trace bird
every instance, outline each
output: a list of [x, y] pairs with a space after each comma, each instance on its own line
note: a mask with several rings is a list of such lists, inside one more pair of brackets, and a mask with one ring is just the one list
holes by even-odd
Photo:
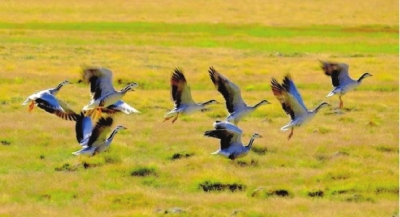
[[26, 105], [30, 103], [28, 107], [28, 112], [30, 112], [34, 109], [35, 105], [49, 113], [54, 114], [59, 117], [65, 120], [76, 120], [78, 115], [73, 110], [69, 108], [67, 104], [55, 97], [63, 86], [67, 84], [72, 84], [67, 79], [57, 85], [57, 87], [39, 91], [27, 97], [25, 101], [21, 105]]
[[101, 108], [101, 112], [103, 113], [110, 114], [114, 114], [118, 112], [122, 112], [126, 114], [136, 113], [140, 113], [141, 112], [137, 110], [129, 105], [123, 101], [122, 100], [118, 100], [117, 102], [113, 104], [103, 108]]
[[343, 103], [342, 96], [348, 92], [353, 90], [360, 85], [363, 79], [372, 76], [371, 74], [367, 72], [362, 75], [358, 80], [353, 80], [349, 75], [349, 65], [345, 63], [340, 63], [328, 62], [320, 61], [321, 63], [321, 67], [326, 75], [331, 77], [334, 88], [326, 97], [329, 97], [335, 95], [339, 95], [339, 99], [340, 101], [339, 105], [339, 109], [343, 108]]
[[242, 118], [248, 115], [260, 106], [266, 104], [270, 104], [270, 102], [266, 100], [263, 100], [253, 106], [248, 106], [243, 100], [241, 95], [241, 91], [239, 87], [224, 76], [218, 72], [211, 66], [208, 71], [210, 76], [211, 80], [217, 89], [223, 96], [226, 102], [226, 107], [229, 113], [225, 121], [231, 122], [237, 125]]
[[253, 134], [247, 146], [244, 146], [241, 140], [242, 132], [240, 128], [233, 124], [229, 122], [225, 121], [216, 121], [213, 126], [216, 129], [207, 131], [204, 134], [205, 136], [220, 139], [220, 149], [211, 154], [216, 154], [221, 155], [228, 158], [232, 160], [246, 156], [250, 150], [253, 144], [255, 138], [262, 138], [261, 134], [255, 133]]
[[121, 100], [126, 93], [134, 88], [138, 86], [138, 84], [134, 82], [130, 83], [124, 88], [119, 91], [115, 90], [112, 84], [112, 73], [109, 69], [100, 67], [87, 67], [83, 69], [82, 80], [87, 83], [90, 83], [90, 89], [92, 100], [85, 106], [83, 108], [84, 111], [96, 109], [100, 112], [100, 108], [104, 108], [114, 104]]
[[71, 154], [78, 155], [87, 155], [92, 156], [98, 153], [100, 153], [108, 149], [115, 136], [119, 130], [124, 129], [128, 129], [125, 127], [120, 125], [115, 128], [107, 138], [107, 134], [111, 131], [111, 127], [113, 123], [113, 119], [111, 116], [105, 117], [100, 117], [96, 124], [94, 128], [91, 117], [84, 114], [82, 111], [79, 117], [76, 122], [75, 128], [76, 132], [76, 138], [79, 143], [82, 147], [82, 149]]
[[213, 104], [218, 102], [212, 99], [203, 103], [195, 103], [192, 98], [190, 88], [181, 69], [176, 68], [172, 74], [170, 81], [171, 87], [171, 97], [174, 104], [174, 108], [164, 115], [164, 122], [172, 118], [173, 118], [172, 123], [174, 123], [178, 118], [179, 114], [187, 115], [197, 111], [201, 111], [203, 109], [208, 105]]
[[320, 109], [324, 107], [329, 106], [329, 104], [325, 102], [320, 103], [316, 108], [312, 110], [308, 110], [305, 105], [300, 94], [299, 93], [292, 79], [291, 78], [290, 73], [284, 77], [282, 85], [274, 78], [272, 78], [271, 83], [272, 91], [275, 96], [281, 104], [283, 109], [291, 118], [291, 122], [281, 128], [282, 132], [291, 129], [290, 135], [289, 133], [288, 137], [288, 141], [293, 135], [293, 131], [295, 127], [299, 127], [308, 122], [313, 118]]

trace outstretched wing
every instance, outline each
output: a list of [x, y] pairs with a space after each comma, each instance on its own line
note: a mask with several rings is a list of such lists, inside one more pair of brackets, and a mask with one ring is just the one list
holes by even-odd
[[226, 102], [226, 106], [229, 113], [231, 113], [244, 107], [246, 107], [246, 105], [243, 100], [241, 95], [241, 91], [239, 87], [228, 79], [219, 73], [212, 67], [210, 67], [209, 70], [209, 74], [212, 81], [217, 89], [223, 96]]
[[272, 90], [274, 95], [278, 99], [281, 104], [284, 111], [290, 116], [292, 120], [296, 118], [298, 116], [300, 116], [307, 112], [307, 109], [304, 104], [302, 99], [289, 75], [286, 75], [281, 86], [275, 78], [272, 78], [271, 83]]
[[326, 75], [331, 77], [332, 81], [332, 85], [335, 87], [339, 86], [339, 85], [347, 83], [352, 81], [348, 73], [349, 66], [347, 64], [343, 63], [325, 62], [321, 61], [321, 67]]
[[172, 99], [177, 107], [178, 107], [182, 104], [194, 104], [194, 102], [191, 96], [191, 93], [190, 88], [187, 84], [187, 82], [184, 76], [184, 75], [180, 69], [175, 69], [171, 77], [171, 95]]
[[44, 92], [41, 96], [41, 97], [36, 99], [35, 102], [37, 103], [38, 107], [65, 120], [72, 120], [76, 121], [78, 116], [73, 110], [69, 108], [67, 104], [57, 99], [54, 95]]
[[204, 134], [205, 136], [212, 137], [220, 139], [220, 147], [221, 149], [225, 149], [230, 147], [231, 141], [234, 135], [235, 134], [231, 132], [223, 129], [216, 129], [218, 130], [214, 130], [206, 131]]
[[83, 81], [87, 83], [90, 83], [90, 91], [93, 99], [95, 100], [102, 97], [110, 94], [115, 92], [115, 90], [112, 84], [112, 73], [109, 69], [97, 67], [87, 67], [83, 69], [82, 76]]
[[76, 134], [76, 138], [80, 145], [85, 146], [88, 144], [90, 136], [91, 136], [93, 128], [92, 120], [90, 116], [86, 116], [82, 111], [81, 114], [78, 116], [75, 127]]
[[97, 144], [95, 143], [104, 144], [105, 141], [107, 137], [107, 135], [111, 130], [111, 126], [113, 122], [113, 119], [110, 117], [101, 117], [97, 122], [95, 128], [94, 128], [90, 137], [87, 145], [90, 147], [93, 145]]
[[115, 103], [105, 108], [101, 108], [102, 113], [113, 114], [117, 112], [123, 112], [126, 114], [136, 113], [140, 113], [140, 112], [123, 101], [121, 100], [120, 100]]

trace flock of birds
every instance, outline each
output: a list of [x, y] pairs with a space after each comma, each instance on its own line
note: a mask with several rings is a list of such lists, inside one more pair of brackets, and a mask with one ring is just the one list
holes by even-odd
[[[72, 83], [63, 80], [57, 87], [37, 92], [27, 97], [23, 105], [29, 104], [28, 111], [30, 112], [36, 106], [63, 119], [75, 121], [76, 138], [82, 149], [72, 153], [77, 156], [82, 154], [91, 156], [107, 150], [118, 131], [126, 128], [120, 125], [111, 130], [114, 121], [113, 115], [117, 113], [131, 114], [140, 112], [126, 103], [122, 99], [125, 94], [137, 87], [137, 83], [130, 83], [120, 91], [115, 90], [112, 83], [112, 72], [106, 68], [96, 67], [87, 67], [83, 69], [82, 80], [90, 85], [91, 101], [84, 106], [79, 114], [70, 109], [67, 104], [55, 97], [64, 85]], [[212, 82], [225, 99], [225, 103], [229, 114], [224, 121], [217, 121], [213, 124], [214, 129], [204, 132], [205, 136], [216, 138], [220, 140], [220, 148], [212, 154], [218, 154], [233, 160], [246, 155], [251, 148], [255, 138], [262, 137], [255, 132], [246, 146], [241, 140], [243, 132], [238, 126], [239, 121], [257, 109], [260, 105], [269, 104], [268, 100], [263, 100], [253, 106], [248, 106], [242, 98], [240, 88], [226, 77], [211, 67], [208, 72]], [[281, 104], [283, 110], [292, 118], [289, 123], [281, 128], [282, 132], [291, 129], [288, 139], [292, 138], [294, 129], [310, 121], [320, 109], [330, 105], [325, 102], [320, 103], [314, 110], [307, 109], [289, 73], [280, 84], [275, 78], [271, 79], [272, 92]], [[187, 115], [205, 108], [206, 106], [218, 102], [213, 99], [203, 103], [196, 103], [192, 98], [190, 88], [181, 69], [175, 69], [170, 79], [171, 89], [171, 97], [175, 107], [164, 116], [164, 121], [171, 119], [173, 124], [180, 115]], [[366, 72], [357, 80], [351, 79], [348, 72], [349, 67], [346, 63], [321, 62], [321, 67], [326, 75], [331, 77], [334, 88], [327, 96], [339, 95], [339, 109], [343, 108], [342, 96], [360, 85], [363, 79], [372, 75]]]

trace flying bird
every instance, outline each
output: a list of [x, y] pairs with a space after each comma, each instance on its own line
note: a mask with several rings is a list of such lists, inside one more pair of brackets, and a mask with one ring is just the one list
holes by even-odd
[[321, 67], [326, 75], [331, 77], [334, 88], [327, 96], [328, 97], [335, 95], [339, 95], [340, 104], [339, 105], [339, 109], [343, 108], [343, 103], [342, 96], [348, 92], [353, 90], [360, 85], [362, 81], [364, 78], [372, 76], [372, 75], [368, 73], [369, 72], [363, 74], [358, 80], [353, 80], [349, 75], [349, 67], [348, 65], [344, 63], [340, 63], [326, 62], [320, 61], [321, 63]]
[[255, 138], [261, 138], [262, 136], [257, 133], [253, 134], [248, 144], [249, 145], [244, 146], [241, 140], [242, 134], [242, 130], [235, 125], [231, 123], [224, 121], [216, 121], [214, 124], [214, 130], [205, 131], [204, 135], [209, 137], [213, 137], [219, 139], [220, 139], [220, 149], [211, 154], [218, 154], [228, 158], [232, 160], [246, 156], [251, 149]]
[[267, 100], [263, 100], [253, 106], [248, 106], [243, 100], [241, 95], [241, 91], [239, 87], [224, 76], [216, 71], [213, 67], [209, 67], [209, 73], [210, 77], [213, 83], [217, 89], [223, 96], [226, 102], [226, 107], [229, 113], [225, 121], [231, 122], [237, 125], [240, 120], [244, 117], [248, 115], [260, 106], [266, 104], [271, 104]]
[[101, 117], [97, 122], [94, 128], [93, 127], [92, 119], [88, 115], [87, 117], [82, 111], [81, 114], [77, 120], [75, 128], [76, 132], [76, 138], [79, 143], [82, 147], [82, 149], [72, 153], [75, 155], [83, 155], [81, 154], [92, 156], [98, 153], [100, 153], [108, 149], [114, 137], [120, 129], [126, 129], [126, 127], [120, 125], [113, 129], [110, 135], [107, 136], [110, 131], [111, 131], [111, 127], [113, 123], [113, 118], [109, 116], [110, 117]]
[[316, 108], [312, 110], [308, 110], [305, 105], [293, 81], [289, 74], [283, 78], [283, 83], [281, 84], [274, 78], [272, 78], [271, 83], [272, 91], [275, 96], [281, 104], [283, 109], [291, 118], [291, 122], [281, 128], [282, 131], [287, 131], [285, 130], [292, 129], [288, 137], [288, 141], [292, 137], [294, 128], [301, 126], [311, 120], [321, 108], [328, 106], [330, 105], [325, 102], [320, 103]]
[[101, 108], [101, 112], [103, 113], [110, 114], [114, 114], [120, 112], [122, 112], [126, 114], [136, 113], [140, 113], [141, 112], [137, 110], [126, 103], [124, 101], [120, 100], [115, 103], [106, 107]]
[[78, 115], [71, 109], [69, 108], [67, 104], [55, 97], [63, 86], [67, 84], [72, 84], [67, 80], [64, 81], [57, 85], [57, 87], [44, 90], [35, 93], [27, 97], [27, 99], [21, 104], [26, 106], [29, 102], [28, 111], [30, 112], [34, 109], [35, 105], [49, 113], [54, 114], [59, 117], [65, 120], [76, 120]]
[[96, 109], [100, 112], [101, 108], [105, 108], [116, 103], [123, 98], [124, 95], [129, 91], [138, 86], [137, 83], [129, 83], [126, 87], [119, 91], [115, 90], [112, 83], [112, 73], [109, 69], [98, 67], [88, 67], [84, 69], [82, 75], [82, 80], [87, 83], [90, 83], [90, 89], [92, 100], [85, 106], [83, 108], [84, 111]]
[[173, 118], [172, 123], [174, 123], [178, 118], [179, 114], [187, 115], [197, 111], [200, 111], [206, 107], [205, 106], [218, 102], [215, 100], [210, 100], [206, 102], [202, 103], [195, 103], [192, 98], [190, 88], [186, 80], [184, 75], [180, 69], [175, 69], [172, 75], [170, 80], [171, 86], [171, 97], [174, 104], [174, 108], [166, 114], [164, 116], [164, 122], [172, 118]]

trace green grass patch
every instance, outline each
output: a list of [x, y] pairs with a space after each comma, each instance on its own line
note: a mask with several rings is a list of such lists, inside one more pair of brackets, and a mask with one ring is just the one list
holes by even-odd
[[[133, 22], [92, 22], [70, 23], [33, 23], [0, 23], [0, 27], [3, 31], [1, 42], [6, 43], [49, 44], [84, 45], [111, 45], [133, 45], [137, 46], [146, 45], [173, 47], [223, 48], [277, 52], [286, 57], [300, 56], [306, 53], [314, 53], [325, 52], [358, 54], [371, 53], [388, 53], [393, 54], [398, 53], [398, 27], [368, 26], [351, 29], [337, 26], [276, 27], [251, 24], [207, 24], [203, 23], [187, 24]], [[36, 58], [35, 56], [26, 56], [27, 59]], [[90, 37], [80, 37], [86, 34]], [[50, 34], [43, 35], [46, 31]], [[308, 42], [304, 43], [306, 37]]]

